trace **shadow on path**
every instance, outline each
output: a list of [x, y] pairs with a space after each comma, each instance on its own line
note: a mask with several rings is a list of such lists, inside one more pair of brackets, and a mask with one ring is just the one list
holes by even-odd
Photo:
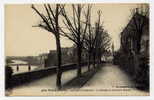
[[98, 70], [100, 68], [94, 68], [96, 69], [92, 69], [89, 71], [82, 73], [81, 77], [76, 77], [72, 79], [66, 83], [62, 85], [62, 89], [60, 90], [73, 89], [78, 88], [79, 89], [80, 88], [90, 80], [95, 74]]

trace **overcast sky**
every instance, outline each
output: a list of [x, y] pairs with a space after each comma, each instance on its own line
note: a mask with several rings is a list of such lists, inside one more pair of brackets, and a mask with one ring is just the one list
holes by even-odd
[[[44, 30], [39, 28], [33, 27], [32, 26], [37, 24], [40, 20], [40, 17], [31, 9], [31, 5], [29, 4], [23, 5], [19, 4], [21, 5], [5, 5], [5, 55], [8, 56], [32, 56], [37, 55], [41, 53], [46, 53], [50, 50], [56, 49], [56, 45], [54, 37], [52, 34]], [[102, 12], [102, 19], [104, 27], [107, 30], [111, 37], [114, 44], [116, 50], [120, 47], [119, 38], [120, 40], [119, 35], [122, 30], [127, 24], [130, 18], [131, 13], [130, 9], [140, 6], [140, 4], [94, 4], [92, 8], [92, 21], [98, 20], [97, 19], [97, 10], [101, 10]], [[62, 47], [70, 47], [72, 46], [72, 42], [66, 38], [61, 37], [61, 43]], [[43, 12], [42, 7], [41, 5], [39, 5], [35, 6]], [[71, 12], [69, 5], [66, 10], [70, 10], [69, 12]]]

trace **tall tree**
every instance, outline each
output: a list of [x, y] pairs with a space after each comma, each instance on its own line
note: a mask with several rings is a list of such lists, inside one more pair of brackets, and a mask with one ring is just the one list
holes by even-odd
[[[77, 66], [78, 64], [77, 76], [80, 77], [81, 75], [81, 57], [83, 45], [83, 41], [85, 36], [85, 34], [87, 30], [87, 25], [89, 13], [90, 11], [88, 6], [87, 13], [85, 16], [85, 21], [81, 21], [83, 20], [81, 19], [83, 14], [83, 5], [79, 4], [75, 5], [73, 3], [72, 8], [73, 12], [73, 16], [68, 15], [66, 12], [65, 8], [63, 6], [62, 10], [62, 14], [64, 18], [63, 22], [68, 30], [67, 32], [62, 29], [61, 30], [63, 34], [63, 36], [67, 37], [69, 39], [75, 43], [77, 47], [77, 59], [78, 63]], [[72, 20], [71, 21], [71, 16], [74, 19]]]
[[110, 43], [111, 39], [109, 35], [106, 31], [103, 30], [105, 29], [100, 28], [100, 31], [98, 36], [97, 34], [98, 38], [97, 36], [96, 41], [95, 48], [96, 46], [95, 50], [97, 59], [99, 63], [101, 62], [101, 58], [103, 54], [108, 52], [110, 48]]
[[94, 31], [94, 27], [92, 27], [91, 20], [91, 11], [92, 5], [89, 5], [89, 10], [88, 21], [87, 25], [88, 23], [88, 30], [85, 35], [84, 41], [84, 45], [83, 48], [87, 51], [88, 55], [88, 70], [90, 70], [91, 60], [92, 51], [94, 46], [94, 42], [95, 36]]
[[93, 48], [92, 54], [93, 56], [93, 65], [95, 68], [96, 58], [96, 54], [98, 46], [97, 48], [97, 46], [99, 42], [100, 37], [99, 39], [100, 35], [101, 23], [101, 12], [100, 9], [97, 13], [98, 15], [98, 19], [95, 23], [95, 36]]
[[88, 53], [88, 70], [90, 70], [90, 67], [91, 59], [93, 56], [93, 64], [95, 68], [95, 65], [96, 59], [100, 62], [101, 62], [101, 58], [102, 54], [106, 52], [110, 47], [110, 39], [109, 35], [106, 31], [105, 32], [101, 23], [101, 12], [99, 9], [98, 14], [98, 19], [95, 23], [95, 25], [96, 26], [92, 27], [91, 22], [91, 18], [90, 16], [92, 15], [89, 15], [88, 22], [88, 31], [85, 36], [84, 44], [84, 48]]
[[61, 48], [60, 37], [59, 22], [59, 18], [61, 11], [60, 4], [56, 4], [55, 9], [52, 8], [51, 5], [47, 4], [44, 4], [44, 7], [47, 14], [44, 14], [37, 9], [36, 8], [33, 4], [31, 7], [40, 17], [42, 21], [36, 26], [46, 30], [55, 36], [56, 41], [57, 55], [58, 60], [57, 75], [57, 79], [56, 84], [58, 88], [61, 88], [61, 77], [62, 73], [61, 68]]
[[131, 24], [130, 30], [132, 30], [134, 34], [133, 35], [135, 36], [131, 36], [136, 38], [133, 38], [133, 41], [137, 41], [135, 42], [136, 48], [137, 48], [135, 52], [138, 54], [139, 54], [141, 46], [140, 41], [141, 43], [141, 37], [143, 33], [144, 29], [144, 28], [148, 22], [148, 18], [147, 18], [149, 15], [149, 7], [145, 7], [145, 9], [142, 5], [141, 8], [137, 8], [132, 10], [132, 23], [134, 24]]
[[95, 35], [93, 49], [92, 55], [93, 53], [93, 60], [94, 66], [95, 68], [96, 59], [100, 62], [101, 62], [101, 58], [102, 54], [106, 52], [110, 47], [110, 41], [111, 39], [109, 35], [104, 29], [102, 24], [101, 23], [101, 12], [99, 9], [98, 14], [98, 19], [95, 24]]
[[94, 41], [95, 37], [94, 35], [95, 35], [92, 29], [91, 30], [92, 27], [88, 29], [90, 30], [85, 36], [84, 45], [84, 49], [87, 51], [88, 55], [88, 70], [90, 70], [91, 60], [92, 52], [94, 48], [94, 43], [95, 39]]

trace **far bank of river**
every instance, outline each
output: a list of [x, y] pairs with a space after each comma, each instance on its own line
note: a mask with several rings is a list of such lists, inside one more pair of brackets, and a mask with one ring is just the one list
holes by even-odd
[[[29, 71], [28, 66], [29, 65], [23, 65], [19, 66], [18, 72], [17, 70], [17, 66], [10, 66], [13, 70], [13, 74], [21, 73], [26, 72], [28, 72]], [[11, 64], [27, 64], [27, 62], [19, 60], [11, 60], [14, 62]], [[40, 66], [37, 66], [31, 65], [31, 71], [35, 70], [36, 69], [40, 68]]]

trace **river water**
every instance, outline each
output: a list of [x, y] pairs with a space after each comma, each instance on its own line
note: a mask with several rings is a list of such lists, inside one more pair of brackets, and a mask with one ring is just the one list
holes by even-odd
[[[28, 72], [29, 71], [28, 66], [29, 65], [20, 65], [22, 66], [19, 65], [19, 69], [17, 71], [17, 66], [11, 66], [11, 67], [13, 70], [13, 74], [23, 73], [24, 72]], [[27, 62], [19, 60], [11, 60], [15, 63], [11, 63], [14, 64], [27, 64]], [[39, 68], [39, 66], [35, 66], [31, 65], [31, 71], [35, 70]]]

